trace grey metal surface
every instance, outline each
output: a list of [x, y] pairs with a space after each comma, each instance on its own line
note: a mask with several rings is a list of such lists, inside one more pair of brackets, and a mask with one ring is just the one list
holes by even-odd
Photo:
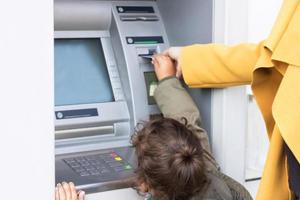
[[56, 175], [56, 183], [65, 181], [70, 182], [74, 182], [77, 188], [83, 190], [88, 193], [105, 191], [115, 189], [133, 187], [134, 185], [134, 169], [129, 170], [118, 171], [118, 172], [114, 171], [113, 168], [106, 168], [112, 171], [102, 174], [86, 176], [81, 176], [72, 169], [64, 160], [65, 159], [77, 157], [83, 157], [93, 155], [105, 154], [114, 152], [118, 155], [124, 160], [121, 160], [127, 162], [134, 168], [136, 165], [135, 156], [133, 148], [127, 147], [123, 148], [107, 149], [97, 151], [83, 152], [79, 153], [67, 154], [56, 156], [55, 162], [56, 172], [55, 177]]
[[[212, 42], [213, 24], [213, 1], [201, 0], [157, 0], [157, 4], [163, 19], [164, 25], [166, 29], [169, 41], [171, 46], [183, 46], [198, 43], [204, 44]], [[211, 89], [187, 89], [195, 101], [202, 115], [202, 119], [204, 128], [210, 133], [211, 131]]]
[[211, 96], [211, 89], [195, 89], [187, 88], [188, 91], [194, 100], [199, 110], [200, 110], [202, 123], [203, 128], [207, 131], [209, 138], [211, 138]]
[[[155, 48], [158, 52], [166, 49], [169, 45], [168, 40], [159, 11], [157, 7], [155, 2], [112, 2], [112, 9], [114, 18], [113, 27], [116, 27], [117, 34], [113, 33], [111, 35], [114, 42], [116, 36], [116, 41], [120, 41], [123, 51], [121, 54], [120, 52], [116, 53], [124, 57], [118, 61], [123, 64], [124, 60], [127, 67], [126, 69], [120, 68], [121, 77], [123, 76], [128, 78], [129, 81], [125, 84], [129, 86], [127, 87], [125, 93], [131, 96], [127, 95], [127, 99], [131, 104], [130, 111], [133, 118], [132, 122], [134, 125], [142, 120], [149, 120], [149, 114], [155, 114], [159, 113], [157, 106], [148, 105], [147, 93], [144, 75], [144, 72], [149, 71], [154, 71], [153, 66], [149, 63], [141, 63], [138, 57], [138, 48]], [[121, 20], [120, 16], [124, 16], [124, 14], [119, 14], [116, 8], [118, 6], [136, 6], [138, 5], [149, 6], [153, 7], [155, 11], [155, 15], [159, 18], [159, 21], [145, 22], [138, 21], [130, 22], [125, 22]], [[127, 37], [146, 37], [158, 36], [162, 36], [165, 42], [161, 44], [128, 44], [126, 38]], [[121, 45], [115, 43], [115, 45]], [[117, 46], [114, 47], [117, 49]], [[128, 14], [129, 16], [132, 14]]]
[[157, 0], [157, 4], [164, 22], [164, 23], [171, 46], [181, 46], [188, 45], [196, 43], [208, 43], [212, 42], [213, 22], [213, 1], [209, 0], [161, 0]]
[[111, 4], [104, 1], [93, 1], [89, 0], [83, 1], [78, 1], [58, 0], [60, 1], [55, 1], [54, 6], [54, 29], [62, 31], [63, 30], [105, 30], [109, 29], [111, 18]]

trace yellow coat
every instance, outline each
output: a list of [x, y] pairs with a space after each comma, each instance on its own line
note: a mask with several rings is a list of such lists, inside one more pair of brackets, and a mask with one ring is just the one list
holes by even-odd
[[251, 84], [253, 92], [263, 115], [266, 125], [270, 141], [270, 145], [267, 159], [259, 190], [257, 196], [257, 200], [289, 200], [293, 198], [288, 186], [286, 157], [284, 153], [283, 142], [285, 141], [294, 154], [298, 161], [300, 161], [300, 0], [285, 0], [275, 25], [269, 37], [264, 41], [257, 45], [251, 44], [243, 44], [231, 47], [214, 44], [188, 46], [183, 48], [179, 61], [182, 68], [184, 80], [191, 87], [204, 87], [215, 88], [246, 84]]

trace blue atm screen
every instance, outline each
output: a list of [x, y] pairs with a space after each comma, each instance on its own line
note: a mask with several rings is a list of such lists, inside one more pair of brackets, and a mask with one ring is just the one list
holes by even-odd
[[100, 39], [55, 39], [54, 57], [55, 71], [55, 106], [81, 104], [110, 102], [114, 101], [111, 85], [108, 74], [105, 60]]

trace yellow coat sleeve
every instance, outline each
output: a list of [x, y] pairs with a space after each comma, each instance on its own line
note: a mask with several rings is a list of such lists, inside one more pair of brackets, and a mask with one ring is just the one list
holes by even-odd
[[252, 72], [260, 54], [261, 48], [263, 48], [262, 42], [261, 44], [242, 44], [235, 46], [229, 46], [217, 44], [194, 45], [185, 47], [182, 50], [179, 60], [185, 82], [191, 87], [202, 87], [217, 88], [237, 85], [250, 84], [252, 80]]

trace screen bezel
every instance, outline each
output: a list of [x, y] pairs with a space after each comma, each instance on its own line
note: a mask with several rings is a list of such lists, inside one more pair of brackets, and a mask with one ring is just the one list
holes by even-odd
[[[84, 104], [71, 105], [55, 106], [55, 112], [60, 111], [82, 109], [98, 109], [98, 116], [93, 116], [80, 118], [58, 119], [55, 115], [55, 130], [63, 130], [74, 129], [84, 127], [98, 126], [112, 124], [129, 119], [129, 115], [128, 112], [119, 113], [121, 107], [128, 111], [127, 105], [125, 101], [123, 92], [122, 88], [117, 88], [114, 86], [120, 87], [120, 81], [116, 80], [111, 76], [110, 69], [112, 67], [117, 68], [114, 55], [111, 44], [109, 31], [54, 31], [54, 39], [92, 39], [92, 38], [100, 40], [105, 59], [106, 65], [108, 71], [110, 84], [111, 84], [114, 98], [115, 101], [111, 102], [98, 103]], [[105, 110], [110, 110], [110, 113], [104, 114], [100, 111]]]

